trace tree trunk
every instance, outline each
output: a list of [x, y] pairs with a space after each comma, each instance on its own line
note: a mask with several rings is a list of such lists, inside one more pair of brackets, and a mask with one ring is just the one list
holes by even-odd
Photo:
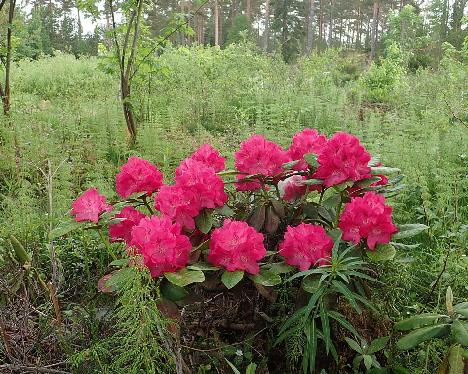
[[374, 0], [373, 7], [373, 19], [372, 23], [371, 44], [371, 54], [370, 56], [372, 60], [374, 60], [376, 55], [377, 41], [378, 24], [379, 8], [379, 2], [378, 0]]
[[307, 29], [307, 33], [306, 54], [310, 54], [312, 50], [313, 42], [314, 20], [315, 14], [315, 0], [309, 0], [309, 7], [308, 18]]
[[6, 46], [7, 48], [5, 67], [5, 86], [2, 97], [4, 114], [9, 116], [10, 106], [10, 78], [11, 68], [12, 46], [12, 25], [14, 17], [14, 13], [16, 4], [16, 0], [10, 0], [9, 3], [8, 21], [7, 38]]
[[231, 5], [231, 11], [230, 13], [231, 27], [234, 23], [234, 21], [237, 15], [237, 0], [232, 0]]
[[320, 41], [323, 37], [323, 18], [324, 20], [323, 11], [323, 4], [322, 0], [320, 0], [319, 5], [320, 8], [319, 13], [319, 39]]
[[264, 28], [263, 43], [263, 47], [264, 51], [268, 51], [269, 33], [269, 28], [270, 8], [270, 0], [266, 0], [265, 3], [265, 23]]
[[202, 14], [201, 10], [197, 16], [197, 42], [200, 44], [204, 44], [204, 25], [203, 12]]
[[288, 1], [290, 0], [284, 0], [283, 6], [282, 25], [282, 45], [284, 46], [285, 42], [286, 43], [288, 36], [288, 26], [287, 22], [288, 16]]
[[332, 46], [333, 36], [333, 20], [334, 22], [333, 15], [334, 17], [333, 13], [335, 2], [335, 0], [331, 0], [330, 5], [330, 14], [329, 29], [328, 42], [328, 46], [330, 47]]
[[355, 47], [357, 50], [360, 46], [361, 44], [361, 39], [362, 21], [362, 16], [361, 9], [359, 6], [358, 11], [358, 15], [356, 29], [356, 40]]
[[77, 11], [77, 15], [78, 31], [78, 39], [81, 43], [82, 37], [82, 27], [81, 16], [79, 7], [76, 7]]
[[251, 20], [251, 0], [246, 0], [246, 17], [250, 24]]
[[128, 78], [121, 76], [121, 97], [123, 106], [123, 110], [126, 123], [130, 138], [132, 145], [136, 139], [136, 123], [131, 105], [129, 101], [130, 95], [130, 86]]
[[219, 9], [218, 0], [215, 0], [214, 3], [214, 40], [215, 46], [219, 46]]

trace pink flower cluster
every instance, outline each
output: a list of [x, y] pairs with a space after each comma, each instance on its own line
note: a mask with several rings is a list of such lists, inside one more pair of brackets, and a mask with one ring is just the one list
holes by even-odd
[[201, 162], [207, 166], [211, 167], [217, 172], [223, 171], [225, 168], [225, 160], [216, 149], [214, 149], [211, 145], [207, 144], [203, 144], [203, 145], [189, 157], [192, 159]]
[[[225, 169], [226, 160], [210, 145], [204, 144], [176, 168], [174, 185], [163, 185], [163, 174], [154, 165], [143, 159], [131, 156], [116, 177], [116, 192], [125, 199], [135, 194], [145, 194], [143, 199], [134, 199], [151, 210], [146, 198], [154, 193], [154, 206], [161, 214], [148, 217], [133, 206], [125, 206], [115, 217], [119, 222], [109, 225], [109, 235], [111, 242], [125, 242], [130, 252], [136, 252], [150, 270], [153, 277], [184, 268], [188, 263], [192, 246], [197, 234], [195, 219], [203, 210], [222, 207], [228, 200], [223, 179], [217, 173]], [[305, 129], [293, 136], [292, 144], [287, 151], [260, 135], [255, 135], [244, 141], [235, 155], [235, 162], [237, 178], [236, 189], [241, 190], [253, 190], [269, 187], [261, 185], [267, 183], [278, 188], [279, 195], [284, 201], [294, 202], [301, 198], [307, 191], [329, 187], [349, 181], [356, 182], [370, 177], [370, 155], [355, 136], [340, 131], [329, 139], [312, 129]], [[397, 230], [392, 221], [392, 208], [385, 204], [385, 198], [374, 192], [365, 192], [362, 197], [355, 196], [363, 192], [354, 185], [346, 190], [352, 198], [345, 206], [338, 225], [343, 233], [343, 239], [357, 244], [365, 239], [369, 249], [374, 250], [377, 244], [386, 244]], [[221, 227], [215, 229], [204, 237], [210, 241], [207, 261], [228, 271], [242, 270], [254, 275], [259, 272], [259, 262], [266, 254], [263, 235], [243, 221], [226, 219]], [[296, 226], [288, 226], [283, 240], [279, 245], [279, 253], [287, 263], [304, 271], [313, 266], [323, 265], [332, 254], [333, 240], [320, 225], [301, 223]], [[83, 193], [73, 204], [71, 212], [77, 222], [86, 221], [98, 223], [102, 214], [112, 210], [112, 206], [106, 203], [106, 198], [92, 188]], [[309, 153], [317, 154], [318, 167], [310, 166], [304, 158]], [[291, 170], [284, 170], [283, 166], [286, 162], [298, 160]], [[310, 178], [319, 179], [319, 185], [305, 185]], [[386, 184], [388, 180], [382, 175], [380, 180], [372, 185]], [[258, 175], [258, 179], [243, 181], [247, 175]]]
[[112, 242], [124, 241], [127, 245], [131, 242], [132, 236], [132, 230], [135, 225], [139, 224], [140, 220], [146, 216], [131, 206], [127, 206], [122, 209], [123, 210], [114, 217], [123, 220], [118, 223], [109, 226], [109, 235]]
[[320, 154], [322, 150], [327, 142], [327, 138], [323, 135], [319, 135], [317, 129], [311, 129], [307, 128], [302, 131], [294, 135], [293, 138], [292, 143], [287, 152], [290, 160], [292, 161], [299, 160], [297, 164], [293, 166], [293, 170], [299, 171], [303, 170], [307, 170], [309, 168], [308, 164], [303, 157], [307, 154], [310, 153]]
[[97, 223], [101, 214], [112, 210], [112, 206], [107, 204], [105, 196], [99, 194], [95, 188], [91, 188], [86, 191], [79, 197], [73, 202], [72, 207], [71, 214], [74, 215], [77, 222], [88, 221], [92, 222]]
[[136, 157], [130, 157], [125, 165], [122, 166], [120, 173], [117, 174], [116, 179], [116, 191], [121, 197], [126, 198], [135, 193], [145, 192], [150, 195], [162, 186], [163, 175], [154, 165], [143, 159]]
[[239, 183], [236, 184], [237, 189], [241, 191], [261, 189], [261, 184], [257, 181], [249, 181], [241, 182], [246, 175], [262, 174], [264, 176], [274, 176], [282, 172], [282, 165], [290, 160], [286, 151], [281, 147], [275, 143], [267, 140], [261, 135], [254, 135], [241, 143], [240, 150], [235, 153], [235, 165], [237, 170], [242, 173], [237, 176]]
[[155, 207], [165, 216], [178, 223], [184, 228], [191, 231], [195, 228], [195, 223], [194, 219], [204, 207], [211, 209], [223, 206], [226, 202], [228, 197], [224, 190], [224, 182], [221, 177], [216, 174], [216, 172], [224, 169], [225, 161], [218, 152], [208, 145], [203, 145], [191, 156], [180, 163], [176, 170], [175, 185], [163, 186], [155, 198]]
[[333, 240], [329, 237], [321, 226], [310, 224], [302, 223], [296, 227], [288, 226], [284, 237], [284, 241], [280, 243], [279, 250], [279, 254], [284, 257], [287, 264], [297, 267], [300, 271], [304, 271], [313, 266], [326, 263], [326, 259], [331, 257], [333, 245]]
[[262, 259], [266, 254], [266, 250], [263, 243], [263, 235], [243, 221], [234, 221], [226, 219], [222, 227], [215, 229], [212, 233], [210, 243], [210, 249], [208, 259], [214, 265], [219, 266], [229, 271], [234, 271], [239, 270], [246, 271], [251, 274], [257, 274], [259, 271], [258, 261]]
[[392, 221], [392, 207], [385, 205], [385, 198], [374, 192], [367, 192], [361, 197], [356, 197], [352, 199], [350, 203], [345, 204], [344, 210], [340, 218], [339, 227], [343, 233], [343, 240], [347, 240], [357, 244], [363, 239], [367, 239], [367, 244], [370, 250], [374, 250], [377, 244], [385, 244], [389, 242], [392, 234], [398, 232], [397, 228]]
[[338, 132], [326, 143], [319, 155], [318, 160], [319, 166], [313, 178], [324, 179], [324, 185], [328, 187], [348, 181], [356, 181], [370, 177], [370, 168], [368, 164], [371, 159], [370, 155], [360, 143], [357, 137], [343, 132]]
[[174, 272], [185, 267], [187, 265], [192, 247], [189, 238], [181, 233], [181, 226], [173, 223], [168, 217], [161, 217], [153, 216], [141, 219], [138, 225], [134, 226], [132, 230], [132, 240], [130, 244], [136, 248], [143, 257], [144, 264], [148, 267], [153, 277], [157, 277], [161, 275], [165, 272]]

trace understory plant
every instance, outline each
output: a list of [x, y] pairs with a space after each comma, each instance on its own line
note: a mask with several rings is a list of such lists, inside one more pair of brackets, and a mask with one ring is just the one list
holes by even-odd
[[[339, 326], [355, 341], [362, 341], [358, 330], [340, 310], [340, 303], [346, 303], [358, 314], [374, 308], [369, 299], [368, 284], [375, 281], [370, 262], [394, 258], [397, 249], [406, 247], [399, 241], [418, 234], [427, 227], [420, 224], [395, 225], [392, 216], [392, 208], [386, 200], [402, 190], [400, 170], [382, 166], [377, 157], [372, 157], [356, 137], [342, 131], [328, 138], [314, 129], [305, 129], [293, 136], [291, 145], [286, 149], [260, 135], [254, 135], [242, 142], [234, 157], [235, 169], [226, 169], [226, 159], [214, 148], [206, 143], [179, 164], [171, 184], [164, 183], [162, 174], [155, 165], [139, 157], [131, 157], [116, 176], [116, 191], [119, 198], [109, 201], [94, 188], [89, 189], [74, 201], [71, 212], [72, 218], [51, 233], [52, 238], [66, 234], [77, 228], [96, 230], [115, 259], [112, 264], [120, 269], [106, 276], [99, 286], [102, 291], [118, 292], [134, 274], [134, 270], [147, 268], [154, 279], [155, 298], [166, 303], [185, 298], [188, 292], [185, 288], [204, 282], [208, 273], [229, 289], [251, 282], [264, 291], [281, 284], [297, 295], [296, 309], [282, 316], [275, 345], [280, 346], [290, 337], [302, 334], [305, 342], [302, 354], [302, 372], [315, 372], [318, 354], [331, 355], [338, 364], [339, 354], [334, 330]], [[373, 352], [361, 349], [366, 366], [370, 356], [374, 365]]]

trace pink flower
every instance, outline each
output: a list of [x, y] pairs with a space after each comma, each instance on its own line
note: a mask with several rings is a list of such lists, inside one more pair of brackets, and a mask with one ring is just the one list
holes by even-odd
[[201, 209], [200, 203], [194, 193], [190, 189], [182, 187], [178, 185], [172, 185], [170, 186], [166, 185], [161, 187], [155, 198], [155, 206], [163, 215], [168, 217], [175, 222], [179, 223], [183, 227], [188, 230], [193, 230], [195, 227], [194, 217], [198, 215]]
[[370, 154], [364, 148], [356, 137], [347, 133], [342, 132], [338, 132], [327, 142], [318, 158], [319, 166], [313, 178], [324, 179], [324, 185], [328, 187], [342, 183], [346, 181], [356, 181], [370, 177], [370, 167], [367, 165], [371, 158]]
[[219, 172], [225, 169], [225, 158], [222, 157], [218, 151], [208, 144], [204, 144], [196, 151], [189, 157], [192, 159], [201, 162], [207, 166], [213, 168], [215, 172]]
[[289, 201], [293, 201], [301, 197], [305, 194], [307, 187], [303, 182], [307, 179], [306, 176], [294, 175], [284, 180], [279, 182], [278, 183], [278, 187], [281, 196], [284, 200]]
[[131, 232], [133, 227], [138, 224], [141, 219], [146, 216], [131, 206], [127, 206], [122, 209], [123, 210], [114, 217], [121, 218], [125, 219], [118, 223], [109, 226], [109, 237], [111, 238], [111, 242], [123, 241], [128, 244], [131, 240]]
[[228, 198], [227, 194], [224, 191], [224, 182], [221, 177], [215, 174], [214, 169], [200, 162], [190, 158], [187, 158], [177, 167], [175, 180], [177, 185], [182, 187], [186, 190], [191, 190], [200, 204], [201, 208], [214, 208], [223, 206], [226, 202]]
[[214, 265], [222, 267], [229, 271], [234, 271], [239, 270], [246, 271], [251, 274], [257, 274], [259, 271], [259, 266], [257, 262], [267, 254], [263, 242], [264, 236], [245, 222], [226, 219], [222, 227], [215, 229], [212, 234], [210, 242], [210, 249], [208, 259]]
[[159, 188], [162, 184], [163, 175], [154, 165], [143, 159], [132, 156], [125, 165], [122, 166], [120, 173], [117, 174], [116, 179], [116, 191], [121, 197], [126, 198], [135, 193], [140, 193], [145, 192], [150, 195]]
[[377, 244], [385, 244], [389, 242], [392, 235], [398, 231], [396, 226], [392, 223], [392, 207], [385, 205], [385, 198], [374, 192], [367, 192], [361, 197], [356, 197], [352, 199], [350, 203], [345, 204], [344, 210], [340, 218], [339, 227], [343, 233], [343, 240], [347, 240], [357, 244], [363, 239], [367, 238], [367, 244], [370, 250], [374, 250]]
[[[241, 146], [239, 151], [235, 153], [235, 165], [238, 171], [250, 175], [257, 174], [261, 174], [265, 176], [273, 176], [282, 172], [282, 165], [290, 160], [285, 150], [275, 143], [267, 140], [262, 135], [254, 135], [241, 143]], [[237, 179], [241, 180], [244, 175], [240, 174]]]
[[279, 250], [279, 254], [285, 258], [285, 262], [290, 265], [295, 266], [301, 271], [308, 270], [311, 266], [326, 263], [325, 259], [330, 258], [332, 253], [333, 244], [333, 240], [327, 235], [325, 230], [321, 226], [303, 223], [295, 227], [289, 226], [288, 227], [284, 237], [284, 241], [280, 243]]
[[303, 170], [307, 170], [309, 167], [308, 163], [303, 158], [305, 154], [312, 153], [319, 154], [325, 145], [327, 141], [326, 137], [323, 135], [319, 135], [317, 130], [307, 128], [302, 131], [294, 135], [292, 144], [289, 148], [287, 152], [289, 157], [292, 161], [297, 160], [301, 161], [292, 168], [298, 171]]
[[99, 215], [104, 212], [108, 212], [112, 210], [112, 206], [107, 204], [105, 196], [99, 194], [95, 188], [91, 188], [86, 191], [79, 197], [73, 202], [72, 207], [71, 214], [75, 216], [75, 221], [79, 222], [84, 221], [89, 221], [97, 223], [99, 219]]
[[152, 277], [157, 277], [166, 272], [174, 272], [185, 267], [189, 260], [191, 246], [189, 238], [181, 233], [180, 225], [172, 223], [168, 217], [164, 217], [152, 216], [141, 219], [138, 225], [135, 225], [132, 230], [132, 238], [131, 245], [136, 247], [138, 251], [143, 257], [144, 264], [148, 267], [151, 273]]

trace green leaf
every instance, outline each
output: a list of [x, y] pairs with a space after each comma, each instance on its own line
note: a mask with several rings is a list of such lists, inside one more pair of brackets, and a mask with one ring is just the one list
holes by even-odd
[[301, 285], [304, 290], [305, 291], [309, 293], [314, 293], [318, 290], [319, 286], [319, 279], [316, 277], [312, 275], [311, 275], [304, 278]]
[[15, 236], [11, 235], [9, 240], [12, 248], [18, 261], [19, 261], [22, 266], [26, 264], [31, 262], [31, 255], [26, 251], [24, 247], [18, 240]]
[[394, 258], [396, 254], [396, 250], [393, 245], [387, 244], [383, 244], [385, 245], [379, 244], [374, 251], [370, 251], [370, 250], [366, 252], [368, 256], [371, 260], [375, 262], [386, 261], [390, 260]]
[[187, 290], [186, 290], [182, 287], [176, 285], [166, 280], [163, 280], [160, 287], [161, 293], [163, 296], [165, 298], [172, 301], [179, 301], [184, 299], [189, 294]]
[[378, 182], [382, 179], [380, 177], [376, 176], [368, 178], [359, 181], [355, 183], [353, 187], [361, 188], [365, 188], [368, 187], [374, 183]]
[[405, 331], [430, 325], [440, 322], [438, 321], [444, 316], [440, 314], [430, 313], [425, 313], [400, 321], [394, 325], [395, 330], [400, 331]]
[[206, 209], [204, 209], [195, 219], [196, 225], [199, 230], [203, 233], [207, 234], [211, 229], [213, 225], [213, 220], [212, 213], [210, 212]]
[[260, 231], [262, 228], [265, 222], [265, 215], [266, 211], [265, 204], [264, 206], [263, 204], [254, 209], [254, 210], [248, 220], [248, 223], [258, 231]]
[[290, 170], [302, 160], [295, 160], [282, 164], [282, 168], [285, 170]]
[[369, 355], [363, 355], [364, 363], [365, 366], [367, 370], [371, 370], [370, 369], [372, 366], [372, 361], [373, 361], [371, 356]]
[[401, 170], [397, 168], [386, 167], [382, 166], [373, 166], [375, 167], [371, 167], [371, 174], [378, 175], [386, 175], [397, 174], [401, 172]]
[[273, 207], [274, 206], [269, 206], [266, 212], [265, 230], [270, 234], [274, 234], [277, 230], [279, 226], [280, 222], [280, 218], [279, 217], [276, 213]]
[[309, 366], [310, 370], [311, 373], [315, 371], [315, 367], [317, 348], [317, 331], [315, 321], [315, 319], [311, 319], [310, 325], [308, 333], [308, 346], [307, 344]]
[[454, 312], [453, 301], [453, 294], [452, 290], [450, 286], [448, 286], [446, 292], [446, 307], [448, 314], [448, 315], [452, 316]]
[[198, 262], [191, 265], [188, 265], [187, 268], [191, 270], [210, 271], [216, 271], [221, 269], [217, 267], [208, 263], [202, 262]]
[[236, 285], [241, 281], [244, 275], [244, 271], [231, 271], [233, 272], [228, 271], [224, 271], [221, 277], [221, 280], [224, 285], [229, 289], [233, 288]]
[[390, 338], [390, 336], [386, 336], [384, 337], [378, 338], [374, 340], [371, 342], [369, 347], [366, 351], [367, 354], [373, 354], [383, 349], [387, 345]]
[[340, 184], [333, 186], [333, 187], [336, 191], [341, 192], [352, 186], [355, 183], [351, 181], [347, 181]]
[[225, 358], [226, 361], [233, 371], [234, 374], [241, 374], [241, 373], [229, 360]]
[[317, 160], [318, 157], [317, 154], [312, 153], [308, 153], [303, 156], [304, 159], [308, 164], [310, 166], [313, 168], [317, 168], [319, 165], [318, 161]]
[[468, 318], [468, 302], [463, 302], [454, 306], [454, 312], [460, 314], [466, 318]]
[[277, 284], [281, 283], [281, 277], [277, 274], [271, 271], [261, 269], [259, 273], [255, 275], [250, 276], [250, 277], [254, 282], [268, 287], [277, 285]]
[[216, 208], [215, 211], [219, 214], [223, 216], [230, 217], [234, 216], [235, 213], [229, 206], [225, 205], [219, 208]]
[[343, 295], [349, 302], [351, 306], [355, 309], [358, 314], [362, 314], [362, 309], [361, 309], [356, 301], [356, 295], [348, 288], [341, 282], [334, 280], [333, 279], [332, 283], [335, 287], [337, 291]]
[[324, 305], [323, 299], [320, 304], [320, 317], [322, 326], [323, 338], [325, 342], [327, 356], [329, 352], [332, 344], [333, 344], [331, 340], [330, 331], [330, 324], [328, 315]]
[[363, 359], [363, 356], [361, 355], [356, 355], [356, 356], [353, 360], [353, 369], [356, 371], [354, 372], [359, 372], [359, 368]]
[[284, 218], [285, 216], [285, 211], [283, 203], [278, 200], [274, 199], [272, 199], [271, 202], [271, 204], [273, 208], [276, 213], [280, 218]]
[[315, 179], [309, 179], [302, 181], [301, 184], [306, 185], [319, 185], [323, 184], [323, 180]]
[[363, 354], [361, 346], [354, 340], [347, 337], [344, 338], [350, 347], [358, 353]]
[[135, 268], [131, 267], [127, 268], [121, 269], [113, 273], [113, 275], [105, 282], [105, 286], [110, 288], [114, 291], [117, 291], [121, 289], [129, 280], [135, 276]]
[[399, 339], [396, 344], [396, 347], [400, 350], [409, 350], [414, 348], [424, 341], [429, 340], [435, 338], [440, 338], [445, 336], [449, 333], [450, 329], [450, 324], [438, 324], [436, 325], [420, 328]]
[[429, 227], [423, 224], [403, 224], [405, 225], [400, 225], [398, 226], [399, 232], [395, 233], [392, 237], [393, 240], [397, 240], [404, 239], [416, 236], [417, 235], [428, 229]]
[[254, 374], [256, 373], [257, 365], [255, 363], [251, 363], [247, 366], [246, 370], [246, 374]]
[[77, 222], [73, 220], [72, 220], [61, 223], [60, 225], [49, 232], [49, 240], [53, 240], [63, 236], [79, 228], [83, 227], [83, 223], [81, 222]]
[[205, 276], [203, 272], [199, 270], [190, 270], [185, 268], [175, 272], [168, 272], [164, 273], [165, 278], [174, 284], [180, 287], [184, 287], [190, 284], [195, 283], [203, 282], [205, 280]]
[[359, 335], [355, 328], [353, 327], [351, 323], [347, 321], [345, 317], [340, 313], [335, 311], [329, 310], [328, 315], [335, 320], [342, 326], [352, 334], [356, 337], [359, 337]]
[[276, 274], [283, 274], [288, 273], [294, 270], [294, 267], [287, 264], [283, 262], [279, 262], [281, 263], [274, 263], [268, 266], [269, 267], [265, 266], [265, 268]]
[[455, 320], [452, 325], [451, 330], [452, 335], [455, 342], [460, 344], [465, 347], [468, 347], [468, 322], [457, 320]]
[[448, 374], [462, 374], [465, 372], [464, 369], [465, 366], [464, 361], [464, 350], [461, 346], [457, 345], [454, 345], [450, 348], [449, 353], [447, 359], [448, 360], [449, 368]]
[[111, 262], [109, 265], [110, 266], [122, 267], [128, 264], [129, 262], [129, 258], [124, 258], [122, 259], [117, 259]]
[[399, 249], [406, 250], [412, 250], [417, 248], [420, 247], [421, 244], [420, 243], [414, 244], [405, 244], [397, 242], [392, 242], [388, 243], [390, 244], [396, 248], [398, 251]]

